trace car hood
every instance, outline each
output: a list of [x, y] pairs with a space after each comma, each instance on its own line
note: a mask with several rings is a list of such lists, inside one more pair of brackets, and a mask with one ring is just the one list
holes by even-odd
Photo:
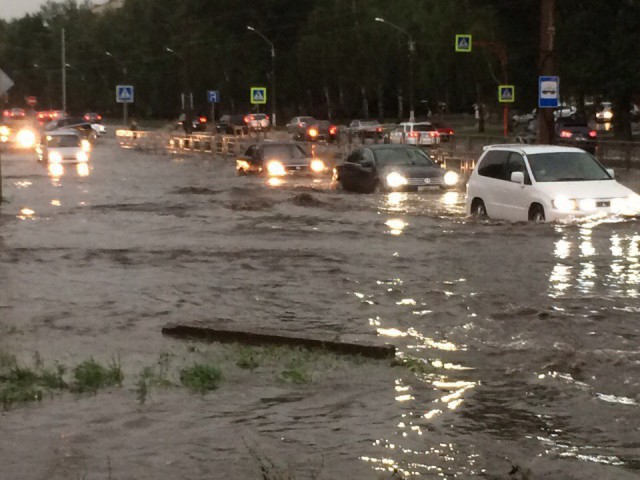
[[550, 200], [559, 196], [563, 196], [574, 199], [586, 198], [603, 199], [619, 197], [625, 197], [633, 194], [633, 191], [614, 180], [606, 180], [602, 181], [583, 181], [561, 182], [544, 182], [536, 184], [537, 189], [549, 196]]
[[443, 177], [446, 173], [444, 169], [435, 166], [431, 167], [427, 166], [397, 165], [393, 165], [389, 166], [386, 166], [379, 169], [379, 175], [383, 176], [393, 172], [397, 172], [408, 178], [434, 178]]

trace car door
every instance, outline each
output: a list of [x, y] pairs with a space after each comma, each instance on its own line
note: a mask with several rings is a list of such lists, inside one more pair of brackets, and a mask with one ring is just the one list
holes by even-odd
[[[528, 212], [531, 201], [532, 192], [531, 179], [524, 160], [521, 154], [516, 152], [509, 152], [504, 169], [504, 181], [500, 189], [496, 194], [500, 196], [499, 202], [504, 213], [504, 218], [511, 221], [524, 221], [528, 220]], [[517, 183], [511, 181], [511, 174], [514, 172], [523, 172], [525, 179], [523, 184]]]
[[506, 161], [510, 152], [503, 150], [490, 150], [485, 153], [477, 167], [477, 178], [474, 184], [474, 190], [472, 194], [476, 197], [480, 198], [484, 202], [488, 216], [496, 218], [504, 218], [502, 190], [505, 184], [504, 175]]
[[365, 158], [364, 149], [357, 149], [348, 156], [344, 164], [338, 167], [338, 178], [344, 189], [360, 191], [366, 179], [365, 179], [367, 172], [363, 171], [363, 167], [362, 165]]

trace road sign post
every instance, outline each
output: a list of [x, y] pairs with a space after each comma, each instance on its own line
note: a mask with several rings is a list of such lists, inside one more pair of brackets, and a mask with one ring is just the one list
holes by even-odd
[[514, 85], [498, 85], [498, 98], [499, 102], [503, 104], [503, 133], [505, 137], [508, 135], [508, 113], [509, 111], [508, 104], [515, 102], [515, 89]]
[[220, 99], [220, 95], [219, 91], [215, 90], [207, 90], [207, 100], [211, 105], [211, 119], [212, 125], [215, 131], [216, 122], [215, 119], [215, 107], [216, 103], [219, 103]]
[[128, 104], [134, 102], [134, 87], [130, 85], [116, 85], [116, 101], [123, 104], [123, 123], [126, 128], [127, 123], [128, 107], [127, 109]]
[[[4, 96], [4, 95], [14, 84], [11, 78], [7, 75], [0, 69], [0, 97]], [[2, 192], [2, 182], [1, 159], [1, 153], [0, 156], [0, 205], [3, 201]]]
[[256, 105], [267, 104], [267, 91], [266, 87], [251, 87], [250, 92], [250, 99], [252, 104]]

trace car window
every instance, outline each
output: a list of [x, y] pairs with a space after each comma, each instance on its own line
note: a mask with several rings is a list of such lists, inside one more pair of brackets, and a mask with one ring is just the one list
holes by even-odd
[[265, 145], [262, 149], [262, 155], [265, 160], [272, 159], [284, 160], [291, 159], [302, 159], [307, 157], [307, 156], [303, 149], [297, 145]]
[[486, 153], [482, 159], [478, 167], [478, 175], [486, 177], [504, 180], [505, 178], [504, 172], [506, 163], [510, 152], [498, 150], [493, 150]]
[[363, 155], [362, 163], [368, 163], [373, 164], [374, 162], [374, 156], [370, 149], [363, 149], [362, 153]]
[[375, 153], [376, 159], [376, 163], [381, 166], [398, 165], [411, 166], [409, 165], [418, 166], [434, 167], [436, 166], [433, 160], [422, 150], [418, 148], [378, 148]]
[[592, 181], [607, 180], [612, 179], [604, 167], [593, 157], [585, 152], [555, 152], [551, 153], [544, 153], [527, 155], [534, 179], [538, 182]]
[[81, 147], [81, 142], [80, 138], [76, 135], [48, 135], [47, 138], [47, 143], [50, 148], [58, 148], [77, 147]]
[[347, 157], [346, 162], [350, 163], [359, 164], [362, 162], [363, 158], [363, 154], [362, 150], [357, 150], [351, 154]]
[[434, 131], [435, 129], [432, 125], [428, 125], [422, 124], [424, 125], [414, 125], [413, 130], [421, 132]]
[[531, 180], [527, 171], [526, 166], [524, 159], [521, 154], [514, 152], [510, 152], [508, 158], [505, 170], [505, 180], [511, 181], [511, 174], [514, 172], [523, 172], [525, 179], [524, 183], [527, 185], [531, 185]]

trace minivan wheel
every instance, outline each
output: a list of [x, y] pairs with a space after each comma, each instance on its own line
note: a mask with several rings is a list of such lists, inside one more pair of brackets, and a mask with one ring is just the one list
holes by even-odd
[[488, 216], [486, 208], [484, 202], [480, 199], [475, 199], [472, 205], [471, 212], [473, 216], [483, 218]]
[[530, 221], [531, 221], [535, 223], [544, 223], [545, 221], [545, 215], [543, 207], [539, 205], [535, 205], [531, 208], [529, 216]]

